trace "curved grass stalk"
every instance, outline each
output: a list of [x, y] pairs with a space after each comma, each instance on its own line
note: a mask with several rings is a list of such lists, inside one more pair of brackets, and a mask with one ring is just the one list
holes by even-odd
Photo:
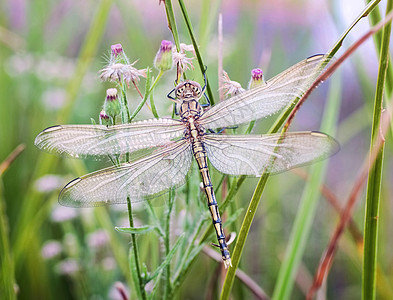
[[[384, 151], [384, 146], [383, 144], [378, 153], [374, 164], [369, 173], [367, 188], [365, 215], [364, 255], [363, 264], [362, 287], [362, 299], [375, 299], [376, 293], [376, 267], [377, 257], [379, 213], [380, 198]], [[373, 150], [373, 146], [380, 133], [380, 129], [382, 108], [383, 94], [384, 90], [389, 58], [389, 47], [391, 28], [391, 21], [385, 27], [382, 34], [382, 41], [380, 53], [379, 69], [374, 104], [373, 120], [371, 137], [370, 152]], [[387, 14], [393, 9], [393, 0], [387, 1]]]
[[[251, 222], [255, 213], [253, 212], [248, 213], [249, 209], [246, 214], [245, 219], [250, 217], [251, 221], [244, 221], [238, 237], [232, 257], [232, 261], [233, 267], [228, 270], [224, 283], [220, 299], [229, 299], [230, 291], [232, 287], [234, 281], [235, 271], [238, 266], [235, 262], [239, 262], [239, 259], [233, 256], [240, 254], [243, 248], [246, 237], [242, 237], [243, 234], [248, 235], [248, 230], [243, 230], [243, 225], [247, 227]], [[357, 22], [371, 11], [379, 1], [373, 1], [358, 17], [348, 29], [339, 39], [337, 43], [333, 47], [328, 54], [331, 56], [338, 51], [342, 44], [343, 40]], [[294, 107], [300, 99], [296, 99], [290, 107], [282, 113], [280, 117], [273, 125], [269, 133], [273, 133], [278, 132], [279, 129], [283, 124], [291, 112]], [[263, 175], [258, 183], [251, 201], [252, 203], [254, 201], [259, 202], [261, 198], [253, 197], [263, 193], [262, 192], [264, 187], [266, 183], [265, 175]], [[288, 260], [290, 257], [299, 256], [298, 249], [293, 248], [293, 253], [288, 254]], [[281, 281], [285, 284], [280, 284], [280, 286], [288, 286], [286, 284], [287, 280], [281, 279], [279, 277], [278, 281]], [[258, 204], [250, 203], [250, 207], [254, 208], [258, 206]], [[285, 275], [288, 271], [280, 271], [282, 275], [292, 280]], [[235, 250], [239, 246], [240, 251]], [[283, 267], [290, 271], [288, 267]], [[293, 265], [290, 262], [289, 265]], [[280, 297], [275, 299], [281, 299]], [[261, 193], [259, 191], [262, 189]]]

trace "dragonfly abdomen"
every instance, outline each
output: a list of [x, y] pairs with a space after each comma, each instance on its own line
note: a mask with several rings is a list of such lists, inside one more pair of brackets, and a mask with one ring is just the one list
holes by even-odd
[[206, 151], [204, 150], [203, 143], [199, 141], [194, 141], [192, 147], [194, 156], [198, 164], [198, 165], [202, 179], [204, 189], [207, 197], [208, 205], [212, 219], [213, 225], [216, 232], [217, 238], [224, 263], [225, 267], [231, 266], [230, 252], [229, 252], [224, 233], [216, 199], [213, 187], [211, 182], [210, 175], [208, 170], [207, 157]]

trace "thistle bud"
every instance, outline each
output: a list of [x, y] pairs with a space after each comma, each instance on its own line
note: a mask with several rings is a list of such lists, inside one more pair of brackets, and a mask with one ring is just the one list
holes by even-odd
[[112, 54], [115, 58], [116, 57], [123, 52], [123, 49], [121, 44], [113, 44], [115, 45], [111, 45], [111, 56]]
[[125, 64], [129, 64], [129, 60], [124, 51], [121, 44], [113, 44], [115, 45], [111, 45], [111, 49], [110, 62], [112, 64], [118, 64], [116, 63]]
[[266, 84], [265, 83], [263, 73], [264, 72], [260, 69], [258, 68], [251, 70], [251, 77], [250, 81], [248, 85], [248, 89], [252, 89], [258, 86]]
[[160, 71], [166, 71], [171, 69], [173, 65], [172, 51], [172, 47], [173, 45], [171, 41], [163, 40], [154, 60], [154, 67]]
[[111, 121], [109, 116], [108, 116], [104, 110], [102, 110], [99, 115], [99, 119], [100, 125], [111, 125]]
[[107, 90], [106, 100], [105, 101], [103, 110], [107, 113], [106, 114], [114, 119], [116, 116], [120, 114], [121, 107], [120, 104], [117, 93], [117, 89], [113, 88]]

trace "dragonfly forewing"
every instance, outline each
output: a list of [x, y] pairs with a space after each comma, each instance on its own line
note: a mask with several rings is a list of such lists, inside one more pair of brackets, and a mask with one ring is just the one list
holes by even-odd
[[302, 96], [324, 69], [330, 57], [326, 55], [316, 55], [302, 61], [269, 80], [265, 84], [245, 92], [221, 102], [205, 112], [200, 119], [199, 123], [206, 128], [212, 129], [221, 127], [227, 127], [245, 123], [274, 114], [288, 105], [295, 99]]
[[184, 125], [178, 120], [166, 118], [154, 119], [126, 124], [112, 126], [96, 125], [59, 125], [47, 128], [38, 135], [35, 140], [35, 145], [40, 149], [57, 154], [64, 154], [72, 157], [91, 158], [98, 159], [107, 158], [108, 155], [118, 155], [132, 152], [141, 149], [163, 145], [182, 135], [184, 131]]
[[191, 165], [192, 157], [191, 145], [185, 140], [180, 140], [169, 145], [151, 155], [130, 163], [124, 163], [119, 166], [110, 167], [96, 172], [91, 173], [76, 179], [67, 184], [60, 193], [59, 198], [60, 204], [73, 207], [83, 207], [98, 206], [108, 204], [115, 204], [126, 203], [129, 196], [132, 203], [140, 201], [149, 196], [156, 196], [172, 187], [177, 187], [184, 184]]
[[339, 150], [339, 146], [336, 140], [328, 135], [318, 132], [294, 132], [285, 134], [236, 136], [230, 135], [205, 135], [204, 144], [209, 160], [214, 167], [222, 173], [232, 175], [247, 175], [260, 176], [263, 172], [278, 173], [326, 158], [334, 154]]

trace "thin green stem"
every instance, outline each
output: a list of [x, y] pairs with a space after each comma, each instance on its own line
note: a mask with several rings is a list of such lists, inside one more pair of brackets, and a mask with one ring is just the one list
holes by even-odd
[[[165, 250], [165, 254], [166, 258], [169, 255], [170, 251], [170, 223], [171, 215], [173, 207], [175, 195], [174, 189], [170, 189], [169, 193], [169, 197], [166, 215], [165, 228], [164, 244]], [[171, 265], [167, 264], [166, 268], [165, 266], [166, 272], [166, 283], [164, 293], [164, 299], [169, 299], [168, 296], [172, 293], [171, 276]]]
[[1, 262], [0, 267], [0, 294], [7, 299], [11, 300], [16, 298], [14, 271], [14, 266], [10, 249], [8, 234], [9, 235], [8, 219], [7, 218], [5, 200], [3, 196], [3, 184], [1, 174], [0, 176], [0, 242], [1, 240], [0, 247]]
[[[364, 255], [363, 264], [362, 289], [362, 299], [375, 299], [376, 295], [376, 270], [377, 258], [378, 236], [379, 212], [381, 187], [383, 165], [384, 149], [384, 144], [378, 152], [378, 153], [374, 164], [369, 173], [367, 188], [365, 215]], [[375, 95], [373, 119], [371, 138], [370, 151], [373, 152], [373, 146], [380, 133], [380, 128], [382, 108], [382, 104], [389, 58], [389, 47], [391, 28], [391, 21], [385, 27], [382, 34], [382, 41], [379, 60], [379, 69]], [[393, 7], [393, 0], [388, 0], [386, 12], [389, 13]]]
[[240, 260], [242, 252], [244, 248], [245, 242], [259, 203], [261, 197], [269, 175], [268, 173], [264, 173], [261, 177], [258, 183], [251, 200], [246, 212], [234, 249], [232, 255], [232, 267], [230, 267], [226, 275], [220, 297], [220, 299], [229, 299], [230, 294], [236, 273]]
[[[202, 59], [199, 49], [199, 46], [195, 38], [191, 22], [190, 20], [185, 6], [183, 0], [178, 0], [188, 31], [189, 34], [195, 51], [198, 62], [202, 74], [202, 76], [205, 71], [205, 66]], [[206, 89], [211, 105], [214, 105], [215, 103], [214, 99], [209, 82], [207, 74], [206, 73], [207, 85]]]
[[[134, 259], [135, 263], [135, 268], [137, 273], [138, 283], [137, 289], [139, 286], [139, 292], [141, 296], [142, 299], [146, 299], [146, 294], [143, 281], [142, 278], [140, 268], [140, 262], [137, 243], [136, 240], [136, 235], [133, 233], [131, 233], [132, 249]], [[130, 227], [133, 228], [134, 226], [133, 218], [132, 213], [132, 209], [131, 202], [129, 197], [127, 197], [128, 216], [129, 218]]]
[[126, 85], [123, 81], [121, 84], [119, 84], [121, 92], [121, 103], [122, 107], [121, 112], [122, 123], [125, 124], [130, 122], [130, 115], [127, 97], [126, 90]]
[[152, 111], [153, 114], [155, 118], [159, 118], [154, 102], [153, 96], [152, 92], [154, 88], [164, 73], [163, 71], [160, 71], [151, 87], [149, 91], [150, 97], [150, 103]]
[[151, 80], [151, 69], [147, 67], [146, 76], [145, 95], [140, 103], [133, 113], [131, 114], [130, 118], [130, 122], [135, 118], [138, 113], [139, 113], [143, 106], [146, 102], [152, 90], [152, 88], [150, 88]]
[[176, 47], [178, 52], [180, 51], [180, 46], [179, 37], [177, 29], [176, 22], [172, 5], [172, 1], [170, 0], [166, 0], [165, 3], [166, 14], [167, 18], [168, 26], [170, 30], [172, 33]]

